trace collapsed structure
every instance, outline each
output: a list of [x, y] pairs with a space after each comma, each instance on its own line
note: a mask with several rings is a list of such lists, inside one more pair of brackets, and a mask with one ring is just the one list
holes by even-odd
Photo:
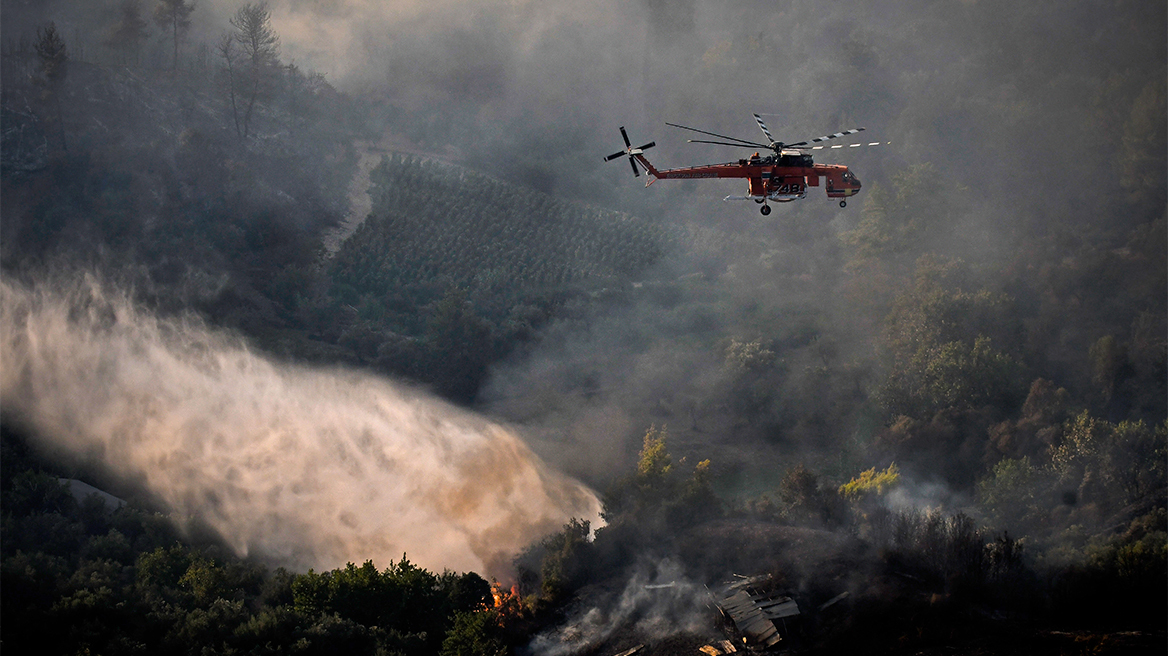
[[[786, 620], [800, 615], [800, 610], [795, 600], [788, 596], [772, 593], [757, 593], [752, 587], [763, 581], [764, 577], [744, 579], [729, 583], [710, 593], [721, 615], [741, 634], [745, 646], [768, 649], [779, 645], [789, 633]], [[722, 641], [716, 645], [710, 645], [701, 649], [710, 656], [717, 656], [737, 650], [730, 641]]]

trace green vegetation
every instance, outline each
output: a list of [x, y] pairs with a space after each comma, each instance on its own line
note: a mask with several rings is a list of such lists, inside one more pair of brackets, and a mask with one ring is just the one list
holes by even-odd
[[862, 472], [857, 476], [839, 487], [839, 494], [845, 499], [852, 501], [858, 501], [870, 495], [883, 495], [897, 485], [900, 480], [900, 474], [894, 462], [885, 470], [878, 472], [873, 468]]
[[598, 536], [604, 536], [605, 548], [630, 556], [634, 553], [652, 553], [661, 550], [681, 531], [722, 516], [724, 512], [721, 502], [714, 493], [710, 483], [711, 460], [703, 460], [691, 467], [685, 458], [675, 461], [668, 451], [668, 430], [651, 426], [645, 434], [634, 474], [619, 478], [611, 484], [604, 497], [605, 506], [602, 515], [609, 525], [598, 531]]
[[334, 285], [349, 286], [360, 298], [371, 297], [389, 308], [422, 306], [434, 300], [450, 287], [465, 288], [476, 305], [502, 310], [574, 288], [593, 290], [624, 283], [663, 256], [672, 235], [657, 226], [617, 212], [599, 210], [519, 188], [481, 174], [429, 161], [395, 155], [384, 159], [371, 175], [373, 212], [341, 250], [330, 267]]
[[95, 495], [79, 501], [29, 453], [22, 439], [6, 429], [3, 435], [2, 527], [4, 640], [7, 647], [17, 651], [33, 649], [47, 653], [306, 654], [355, 653], [436, 654], [461, 617], [483, 613], [492, 605], [491, 586], [475, 573], [431, 573], [403, 559], [379, 571], [371, 561], [330, 571], [297, 574], [239, 559], [211, 543], [200, 544], [178, 536], [169, 517], [130, 504], [114, 510]]

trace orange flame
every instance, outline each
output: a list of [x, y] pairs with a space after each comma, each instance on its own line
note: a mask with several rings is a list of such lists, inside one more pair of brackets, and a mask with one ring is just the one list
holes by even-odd
[[497, 582], [493, 582], [491, 586], [491, 592], [494, 604], [493, 609], [497, 611], [500, 623], [505, 623], [508, 618], [518, 618], [526, 615], [529, 610], [520, 593], [518, 585], [514, 585], [507, 589]]

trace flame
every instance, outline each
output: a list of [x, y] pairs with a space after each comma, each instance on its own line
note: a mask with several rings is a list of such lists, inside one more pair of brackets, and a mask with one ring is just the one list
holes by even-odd
[[530, 608], [524, 601], [517, 585], [513, 585], [509, 588], [504, 588], [498, 581], [492, 581], [491, 592], [494, 604], [492, 610], [496, 611], [500, 626], [506, 624], [508, 619], [513, 618], [517, 619], [529, 615]]

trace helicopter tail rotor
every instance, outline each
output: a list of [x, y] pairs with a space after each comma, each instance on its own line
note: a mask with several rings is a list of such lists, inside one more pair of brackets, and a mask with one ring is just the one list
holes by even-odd
[[640, 173], [635, 156], [639, 155], [648, 149], [655, 146], [655, 142], [650, 142], [640, 146], [633, 148], [624, 126], [620, 126], [620, 131], [623, 139], [626, 146], [625, 150], [619, 151], [610, 155], [605, 157], [604, 161], [610, 161], [627, 155], [635, 177], [639, 177]]

